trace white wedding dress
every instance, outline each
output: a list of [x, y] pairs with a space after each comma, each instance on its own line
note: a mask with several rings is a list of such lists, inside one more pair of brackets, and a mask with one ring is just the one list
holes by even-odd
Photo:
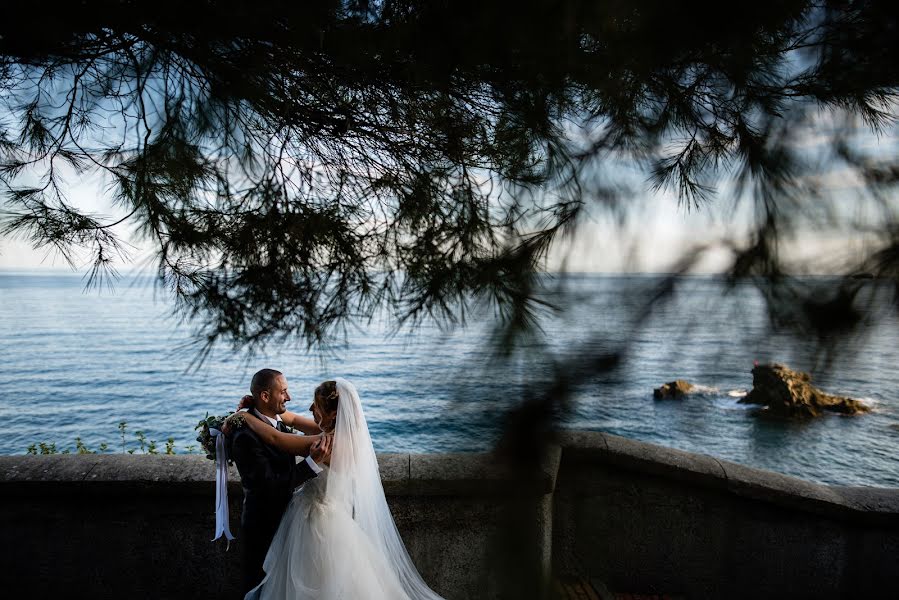
[[422, 579], [407, 553], [387, 505], [370, 436], [357, 391], [348, 381], [337, 379], [339, 399], [331, 462], [331, 466], [297, 490], [287, 508], [264, 561], [265, 577], [258, 587], [247, 594], [246, 600], [441, 600]]

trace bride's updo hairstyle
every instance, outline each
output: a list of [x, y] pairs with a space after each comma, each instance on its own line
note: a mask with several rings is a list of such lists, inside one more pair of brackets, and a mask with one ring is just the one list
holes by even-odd
[[314, 395], [315, 401], [319, 403], [320, 407], [329, 413], [337, 410], [339, 402], [339, 395], [337, 389], [336, 381], [332, 380], [322, 382], [315, 390]]

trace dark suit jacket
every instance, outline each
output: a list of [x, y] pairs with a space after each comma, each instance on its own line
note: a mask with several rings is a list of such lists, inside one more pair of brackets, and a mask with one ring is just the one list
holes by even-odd
[[[230, 456], [235, 462], [241, 477], [244, 494], [243, 508], [241, 521], [244, 552], [244, 584], [246, 592], [257, 584], [263, 577], [262, 564], [266, 553], [295, 488], [316, 475], [305, 461], [296, 462], [296, 457], [263, 443], [257, 435], [247, 427], [242, 427], [232, 435]], [[249, 412], [246, 418], [259, 418], [254, 412]]]
[[[246, 534], [247, 528], [257, 524], [274, 522], [276, 528], [284, 511], [292, 496], [294, 489], [316, 475], [305, 461], [297, 462], [296, 457], [264, 443], [260, 439], [253, 431], [246, 427], [242, 427], [233, 434], [231, 445], [231, 455], [239, 471], [244, 492], [244, 499], [242, 517], [242, 525]], [[252, 412], [248, 412], [246, 418], [259, 418]]]
[[[240, 521], [243, 541], [243, 566], [244, 592], [248, 592], [262, 581], [263, 574], [262, 564], [288, 503], [293, 495], [294, 488], [315, 476], [315, 472], [304, 460], [297, 464], [296, 457], [266, 444], [248, 427], [241, 427], [232, 435], [230, 456], [237, 465], [243, 487], [243, 510]], [[253, 411], [245, 417], [249, 419], [259, 418]]]

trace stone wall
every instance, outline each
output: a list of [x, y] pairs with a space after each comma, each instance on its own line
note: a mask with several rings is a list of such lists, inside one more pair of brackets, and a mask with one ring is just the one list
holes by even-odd
[[[511, 598], [538, 591], [539, 575], [552, 569], [557, 577], [596, 580], [617, 591], [678, 594], [688, 598], [849, 598], [875, 596], [874, 589], [899, 590], [899, 490], [826, 487], [713, 459], [597, 433], [567, 432], [527, 478], [498, 467], [488, 455], [379, 455], [382, 477], [399, 530], [424, 578], [448, 599], [497, 598], [501, 587], [512, 585]], [[227, 553], [223, 540], [212, 544], [214, 475], [212, 463], [200, 456], [57, 455], [0, 457], [0, 560], [13, 567], [7, 589], [26, 584], [39, 591], [35, 597], [90, 595], [95, 598], [150, 597], [156, 598], [239, 597], [240, 489], [237, 474], [232, 470], [230, 487], [232, 530], [238, 538]]]
[[[199, 589], [209, 598], [238, 598], [240, 581], [240, 505], [242, 494], [236, 469], [230, 469], [231, 530], [237, 538], [227, 552], [224, 540], [211, 543], [214, 527], [214, 464], [201, 456], [54, 455], [0, 457], [0, 561], [14, 567], [18, 583], [37, 586], [38, 596], [110, 598], [197, 598]], [[549, 507], [542, 500], [549, 497], [559, 458], [555, 451], [555, 463], [548, 464], [537, 478], [523, 483], [482, 455], [378, 455], [382, 478], [397, 526], [424, 578], [437, 591], [450, 599], [495, 596], [497, 583], [493, 564], [500, 530], [510, 525], [508, 508], [520, 505], [519, 499], [537, 499], [542, 511], [535, 513], [529, 501], [527, 515], [517, 514], [522, 523], [510, 523], [519, 532], [539, 525], [545, 536], [536, 548], [545, 571], [550, 568]], [[535, 569], [531, 579], [536, 582], [540, 573]]]
[[825, 486], [716, 459], [598, 433], [571, 432], [561, 436], [563, 452], [554, 499], [553, 557], [556, 574], [603, 581], [611, 590], [650, 594], [666, 594], [694, 599], [791, 598], [825, 599], [882, 597], [882, 590], [899, 590], [899, 489], [847, 488]]

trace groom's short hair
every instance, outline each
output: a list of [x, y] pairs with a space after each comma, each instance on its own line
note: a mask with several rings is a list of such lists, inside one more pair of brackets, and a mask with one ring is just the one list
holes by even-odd
[[252, 379], [250, 389], [251, 393], [254, 398], [259, 398], [262, 391], [271, 390], [277, 377], [282, 375], [282, 372], [272, 369], [263, 369], [254, 374]]

